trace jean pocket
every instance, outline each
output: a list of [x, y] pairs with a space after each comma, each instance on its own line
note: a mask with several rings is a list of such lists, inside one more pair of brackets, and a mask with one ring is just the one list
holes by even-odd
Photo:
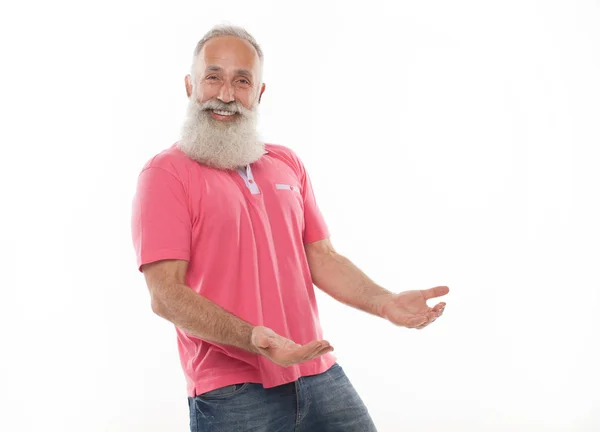
[[237, 384], [229, 385], [206, 392], [196, 397], [207, 399], [227, 398], [237, 394], [243, 391], [247, 387], [249, 383], [245, 383], [241, 384]]

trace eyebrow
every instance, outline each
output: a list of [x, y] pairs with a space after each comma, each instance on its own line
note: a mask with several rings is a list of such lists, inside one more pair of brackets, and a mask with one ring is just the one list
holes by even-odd
[[[252, 73], [249, 71], [245, 69], [238, 69], [236, 70], [235, 71], [236, 75], [246, 76], [244, 77], [252, 78]], [[222, 72], [223, 68], [219, 66], [215, 65], [211, 65], [207, 66], [207, 71], [216, 72]]]

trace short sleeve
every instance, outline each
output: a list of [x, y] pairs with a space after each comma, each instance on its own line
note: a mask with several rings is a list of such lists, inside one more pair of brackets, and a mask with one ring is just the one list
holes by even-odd
[[187, 194], [183, 185], [177, 177], [165, 169], [157, 167], [151, 167], [143, 170], [139, 175], [136, 193], [133, 200], [131, 226], [133, 243], [136, 255], [137, 265], [140, 272], [142, 265], [165, 259], [177, 259], [189, 261], [191, 245], [191, 219], [189, 210]]
[[305, 228], [303, 238], [304, 245], [310, 243], [325, 239], [330, 236], [329, 230], [324, 218], [317, 204], [310, 177], [306, 171], [304, 166], [300, 160], [298, 159], [301, 171], [302, 191], [304, 206], [304, 210]]

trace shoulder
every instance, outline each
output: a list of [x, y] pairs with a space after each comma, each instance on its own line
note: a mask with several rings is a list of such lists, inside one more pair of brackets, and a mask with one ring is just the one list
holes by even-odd
[[282, 145], [274, 144], [266, 144], [265, 148], [268, 152], [269, 157], [277, 159], [285, 163], [297, 172], [302, 173], [304, 172], [304, 167], [302, 162], [300, 158], [295, 151], [288, 147]]
[[186, 173], [189, 172], [190, 167], [196, 163], [185, 155], [182, 151], [178, 149], [176, 144], [173, 145], [150, 158], [143, 166], [141, 171], [142, 173], [149, 170], [156, 171], [164, 171], [169, 173], [173, 176], [180, 180], [186, 177]]

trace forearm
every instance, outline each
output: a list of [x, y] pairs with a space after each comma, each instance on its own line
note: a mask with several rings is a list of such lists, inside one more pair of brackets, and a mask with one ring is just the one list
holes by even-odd
[[253, 325], [228, 312], [212, 301], [196, 293], [186, 285], [180, 284], [173, 284], [162, 289], [160, 295], [152, 296], [152, 307], [155, 313], [171, 322], [179, 328], [197, 337], [207, 341], [236, 347], [254, 353], [258, 353], [251, 342]]
[[316, 261], [311, 263], [311, 273], [314, 284], [322, 290], [337, 300], [347, 305], [380, 317], [382, 305], [394, 294], [379, 286], [349, 260], [336, 252], [332, 252]]

